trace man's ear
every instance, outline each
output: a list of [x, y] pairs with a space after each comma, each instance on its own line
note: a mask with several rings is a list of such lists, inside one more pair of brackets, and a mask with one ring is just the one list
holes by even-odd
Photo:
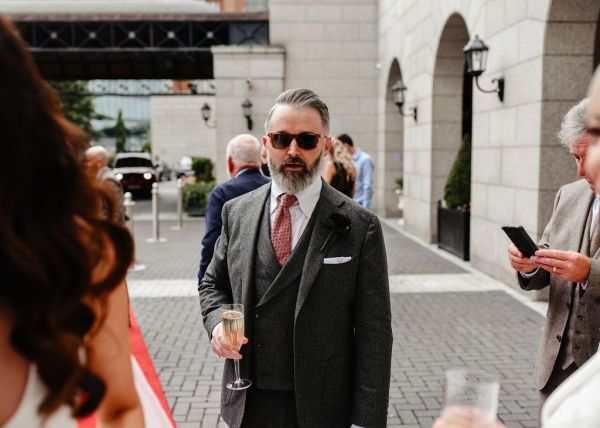
[[332, 138], [333, 137], [329, 136], [327, 138], [326, 136], [326, 141], [324, 149], [324, 155], [329, 155], [330, 153], [331, 146], [332, 142]]
[[227, 156], [226, 158], [227, 168], [229, 175], [233, 177], [234, 174], [233, 174], [235, 167], [233, 160], [231, 156]]

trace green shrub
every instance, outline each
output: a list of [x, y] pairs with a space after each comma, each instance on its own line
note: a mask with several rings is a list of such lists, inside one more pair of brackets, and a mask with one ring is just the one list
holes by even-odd
[[208, 198], [210, 193], [215, 186], [214, 180], [209, 182], [198, 182], [185, 185], [182, 190], [183, 196], [183, 206], [186, 211], [193, 209], [206, 210]]
[[199, 182], [203, 181], [206, 182], [210, 182], [215, 180], [212, 174], [213, 166], [212, 162], [209, 158], [203, 157], [192, 157], [192, 168], [194, 171], [196, 179]]
[[401, 177], [396, 179], [396, 189], [400, 191], [401, 193], [403, 190], [403, 178]]
[[470, 203], [471, 166], [471, 144], [470, 135], [466, 134], [464, 138], [456, 158], [450, 171], [444, 191], [444, 199], [448, 208], [455, 209], [461, 207], [467, 208]]

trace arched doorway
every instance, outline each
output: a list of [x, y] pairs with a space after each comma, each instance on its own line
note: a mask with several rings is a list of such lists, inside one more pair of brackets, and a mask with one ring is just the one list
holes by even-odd
[[390, 65], [386, 87], [385, 106], [384, 148], [380, 153], [378, 177], [381, 177], [379, 184], [380, 191], [384, 194], [383, 201], [383, 212], [385, 217], [398, 217], [402, 215], [402, 210], [399, 206], [399, 197], [396, 191], [398, 187], [398, 180], [403, 180], [403, 143], [404, 139], [403, 124], [404, 118], [399, 114], [398, 109], [394, 102], [391, 88], [395, 82], [402, 78], [399, 62], [395, 58]]
[[570, 107], [586, 96], [589, 83], [594, 69], [600, 60], [600, 35], [597, 29], [600, 16], [600, 3], [596, 0], [578, 0], [575, 8], [571, 0], [553, 0], [550, 6], [544, 44], [541, 125], [540, 135], [539, 180], [538, 233], [540, 237], [551, 215], [555, 192], [562, 185], [578, 179], [575, 166], [570, 153], [557, 143], [556, 134], [560, 127], [561, 119]]
[[[445, 188], [449, 174], [463, 140], [471, 135], [472, 100], [472, 81], [465, 74], [465, 62], [462, 50], [469, 40], [469, 36], [466, 24], [463, 18], [457, 14], [452, 14], [444, 26], [438, 47], [434, 71], [432, 98], [432, 138], [431, 161], [431, 220], [432, 242], [439, 242], [439, 233], [438, 226], [442, 228], [438, 221], [438, 201], [443, 200]], [[467, 243], [469, 230], [467, 224], [465, 232]], [[468, 247], [463, 257], [468, 260]]]

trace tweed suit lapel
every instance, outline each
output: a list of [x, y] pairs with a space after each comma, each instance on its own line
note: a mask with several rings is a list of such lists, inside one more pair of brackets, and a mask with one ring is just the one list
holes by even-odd
[[246, 308], [253, 306], [252, 298], [253, 280], [253, 269], [255, 265], [256, 247], [265, 205], [268, 201], [271, 185], [262, 187], [240, 220], [240, 230], [239, 243], [240, 253], [233, 256], [241, 258], [241, 272], [239, 272], [241, 280], [241, 295], [237, 296]]
[[323, 181], [320, 197], [313, 213], [315, 218], [315, 222], [309, 244], [304, 261], [296, 305], [294, 318], [296, 319], [301, 308], [308, 295], [315, 280], [323, 264], [325, 253], [320, 250], [327, 237], [331, 230], [329, 227], [323, 224], [323, 220], [327, 218], [344, 204], [344, 199], [341, 194]]

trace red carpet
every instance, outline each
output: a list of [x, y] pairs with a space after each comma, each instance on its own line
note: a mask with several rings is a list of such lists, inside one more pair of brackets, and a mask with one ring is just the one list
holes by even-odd
[[[132, 309], [130, 307], [130, 318], [131, 324], [129, 332], [131, 351], [141, 368], [147, 381], [158, 398], [165, 412], [171, 421], [173, 427], [177, 426], [174, 421], [167, 401], [159, 381], [158, 377], [147, 349], [141, 332], [138, 324], [136, 320]], [[79, 420], [79, 428], [96, 428], [95, 415]]]

